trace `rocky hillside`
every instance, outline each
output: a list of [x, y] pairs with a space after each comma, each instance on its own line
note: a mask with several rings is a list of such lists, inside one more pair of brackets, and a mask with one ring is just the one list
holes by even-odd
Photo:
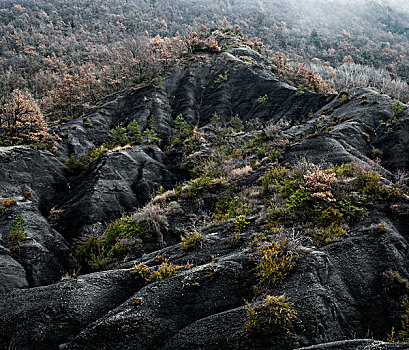
[[402, 316], [408, 315], [409, 271], [408, 259], [409, 219], [408, 185], [409, 113], [406, 105], [366, 88], [336, 95], [317, 94], [288, 85], [277, 77], [275, 67], [256, 52], [230, 38], [217, 37], [222, 52], [201, 51], [185, 57], [144, 86], [109, 98], [81, 118], [54, 126], [62, 139], [55, 154], [26, 146], [0, 147], [0, 194], [3, 205], [0, 211], [0, 347], [6, 349], [379, 349], [407, 349], [409, 327]]

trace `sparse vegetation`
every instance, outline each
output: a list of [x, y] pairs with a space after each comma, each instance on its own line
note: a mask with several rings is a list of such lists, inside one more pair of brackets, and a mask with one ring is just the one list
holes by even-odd
[[26, 225], [25, 221], [21, 216], [17, 216], [12, 222], [9, 231], [9, 239], [12, 245], [19, 245], [23, 243], [23, 242], [27, 240], [27, 234], [25, 231], [25, 225]]
[[250, 303], [246, 303], [247, 322], [246, 320], [245, 327], [248, 332], [252, 332], [265, 334], [269, 332], [285, 331], [289, 335], [291, 331], [298, 319], [298, 315], [293, 306], [293, 304], [284, 295], [276, 296], [267, 295], [263, 302], [256, 302], [252, 307]]
[[175, 265], [166, 259], [156, 268], [150, 268], [143, 263], [136, 265], [130, 270], [131, 274], [135, 275], [135, 277], [142, 280], [146, 284], [157, 282], [174, 276], [178, 273], [179, 270], [183, 269], [188, 270], [194, 265], [188, 263], [184, 266], [179, 265]]
[[181, 242], [181, 247], [183, 251], [186, 251], [191, 250], [196, 248], [199, 243], [200, 245], [204, 238], [202, 234], [199, 233], [194, 231], [195, 232], [188, 232], [183, 236], [181, 236], [182, 244]]

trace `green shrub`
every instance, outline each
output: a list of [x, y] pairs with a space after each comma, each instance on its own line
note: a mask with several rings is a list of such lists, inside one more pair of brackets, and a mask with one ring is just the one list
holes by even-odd
[[21, 216], [17, 216], [13, 221], [11, 224], [9, 232], [9, 239], [12, 243], [13, 244], [22, 244], [28, 238], [26, 233], [24, 230], [26, 225], [25, 221]]
[[284, 180], [288, 173], [288, 171], [286, 168], [279, 165], [275, 165], [275, 166], [270, 167], [265, 173], [262, 178], [262, 187], [261, 194], [265, 196], [271, 193], [272, 191], [271, 185], [272, 186], [276, 186], [278, 185]]
[[267, 103], [268, 99], [268, 95], [266, 93], [265, 95], [258, 98], [257, 100], [258, 102], [263, 104]]
[[101, 146], [93, 148], [88, 154], [80, 156], [80, 157], [81, 158], [77, 159], [72, 155], [66, 160], [64, 164], [75, 172], [79, 173], [86, 170], [93, 161], [97, 159], [109, 150], [105, 145], [101, 145]]
[[181, 247], [183, 251], [186, 251], [191, 250], [196, 248], [197, 244], [198, 244], [203, 241], [204, 238], [203, 235], [197, 232], [189, 232], [182, 236], [181, 235], [182, 244], [181, 242]]
[[87, 118], [84, 123], [85, 126], [89, 128], [92, 128], [93, 126], [93, 124], [90, 118]]
[[227, 81], [228, 79], [228, 77], [226, 73], [225, 75], [219, 74], [217, 79], [215, 80], [214, 81], [215, 84], [221, 84]]
[[259, 285], [265, 287], [266, 289], [270, 287], [277, 287], [283, 284], [286, 278], [294, 266], [291, 252], [289, 248], [288, 242], [285, 238], [285, 240], [273, 242], [260, 248], [256, 258], [257, 259], [255, 271], [255, 275], [259, 282]]
[[127, 127], [127, 132], [128, 140], [130, 144], [140, 144], [142, 141], [140, 126], [136, 120], [134, 120], [130, 122]]
[[109, 131], [108, 136], [115, 145], [126, 146], [129, 142], [129, 137], [127, 133], [127, 130], [121, 123], [114, 128]]
[[244, 127], [242, 120], [236, 115], [231, 118], [230, 123], [231, 127], [236, 131], [241, 131], [245, 128]]
[[371, 195], [380, 193], [382, 188], [382, 185], [380, 181], [381, 177], [381, 175], [377, 173], [368, 171], [360, 171], [356, 173], [357, 179], [355, 187], [357, 191], [358, 191], [365, 194], [371, 194]]
[[142, 232], [139, 224], [133, 218], [129, 216], [125, 216], [118, 219], [110, 223], [102, 238], [102, 244], [109, 246], [114, 245], [117, 241], [117, 239], [126, 238], [136, 238], [140, 236]]
[[230, 218], [234, 218], [240, 215], [244, 215], [248, 214], [248, 208], [246, 208], [245, 203], [236, 195], [226, 195], [219, 200], [215, 205], [215, 207], [213, 215], [213, 219], [220, 222], [226, 220]]
[[333, 240], [338, 238], [344, 235], [346, 232], [343, 228], [335, 223], [334, 223], [329, 226], [330, 227], [316, 229], [313, 234], [313, 238], [319, 243], [326, 244], [331, 243]]
[[338, 209], [335, 209], [331, 207], [330, 207], [318, 213], [318, 221], [322, 227], [329, 227], [334, 224], [339, 225], [340, 225], [343, 215]]
[[162, 76], [159, 76], [155, 78], [153, 86], [156, 89], [158, 89], [164, 92], [166, 91], [166, 87], [163, 84], [163, 80]]
[[221, 122], [221, 120], [217, 113], [215, 112], [210, 119], [210, 123], [215, 127], [216, 127], [220, 126]]
[[409, 342], [409, 301], [408, 296], [405, 296], [403, 302], [402, 301], [402, 306], [405, 310], [405, 315], [404, 313], [401, 317], [401, 329], [399, 332], [399, 342]]
[[403, 107], [402, 102], [401, 104], [398, 100], [398, 103], [397, 101], [393, 107], [393, 112], [394, 116], [398, 116], [402, 114], [403, 112]]
[[241, 233], [247, 226], [250, 223], [246, 221], [245, 217], [241, 215], [237, 217], [234, 224], [235, 228], [235, 230], [237, 233]]
[[246, 331], [267, 334], [273, 332], [277, 332], [277, 329], [286, 331], [289, 334], [298, 319], [298, 313], [294, 310], [293, 305], [284, 295], [278, 296], [273, 296], [267, 295], [267, 296], [263, 303], [257, 303], [252, 307], [247, 301], [246, 306], [246, 312], [247, 320], [245, 324]]
[[124, 146], [128, 144], [140, 144], [142, 140], [141, 137], [141, 133], [138, 121], [134, 120], [129, 123], [127, 127], [125, 128], [122, 123], [109, 131], [108, 136], [114, 145]]
[[364, 195], [357, 193], [351, 193], [341, 197], [337, 199], [336, 205], [340, 212], [350, 220], [354, 222], [360, 219], [363, 215], [365, 211], [363, 207], [365, 200]]
[[184, 269], [186, 270], [191, 268], [193, 265], [188, 263], [184, 266], [176, 265], [168, 262], [168, 259], [165, 259], [163, 263], [155, 269], [150, 270], [148, 266], [141, 262], [139, 265], [134, 265], [130, 272], [134, 275], [139, 279], [143, 280], [147, 284], [152, 283], [163, 280], [176, 275], [180, 269]]
[[292, 210], [309, 208], [312, 204], [314, 200], [313, 199], [310, 194], [306, 191], [301, 189], [297, 189], [292, 193], [290, 194], [285, 205]]
[[149, 144], [153, 144], [158, 142], [159, 140], [158, 136], [157, 138], [157, 133], [151, 128], [146, 128], [143, 133], [145, 140], [146, 143]]
[[268, 211], [267, 217], [269, 226], [276, 226], [284, 223], [291, 220], [293, 216], [293, 214], [292, 210], [286, 207], [284, 208], [279, 208]]
[[348, 101], [349, 103], [349, 97], [347, 93], [342, 93], [338, 96], [340, 96], [340, 104], [342, 105], [347, 103]]
[[189, 182], [186, 188], [184, 188], [182, 192], [183, 192], [189, 197], [198, 197], [204, 194], [209, 191], [210, 188], [212, 183], [212, 179], [208, 175], [204, 175], [190, 181]]

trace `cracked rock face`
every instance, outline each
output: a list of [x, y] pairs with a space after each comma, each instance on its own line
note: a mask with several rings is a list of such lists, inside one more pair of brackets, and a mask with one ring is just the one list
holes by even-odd
[[[17, 349], [238, 349], [372, 349], [406, 349], [408, 345], [383, 343], [392, 326], [398, 326], [402, 315], [401, 296], [408, 291], [403, 283], [398, 289], [385, 288], [385, 275], [396, 270], [404, 280], [409, 278], [408, 253], [408, 204], [406, 198], [394, 204], [385, 201], [371, 204], [368, 216], [350, 227], [348, 235], [325, 246], [304, 248], [302, 257], [283, 285], [273, 289], [274, 296], [286, 295], [294, 304], [300, 320], [290, 335], [275, 328], [260, 334], [249, 333], [245, 328], [247, 313], [245, 301], [254, 298], [254, 253], [241, 243], [264, 231], [260, 217], [248, 218], [250, 225], [240, 233], [236, 243], [232, 238], [234, 219], [210, 224], [205, 220], [221, 196], [218, 183], [198, 199], [173, 199], [166, 212], [167, 227], [159, 235], [163, 242], [149, 241], [149, 237], [138, 237], [137, 248], [110, 270], [83, 274], [74, 253], [77, 242], [91, 235], [100, 235], [111, 220], [133, 213], [147, 203], [163, 185], [164, 191], [187, 179], [180, 166], [183, 157], [167, 151], [175, 117], [180, 114], [206, 136], [215, 132], [209, 125], [211, 116], [216, 112], [224, 125], [237, 114], [244, 123], [244, 131], [236, 137], [251, 140], [250, 132], [272, 134], [279, 128], [284, 135], [280, 164], [294, 164], [304, 157], [315, 163], [344, 163], [354, 161], [363, 167], [378, 170], [387, 181], [397, 169], [408, 170], [409, 126], [407, 109], [394, 121], [393, 106], [396, 101], [367, 89], [356, 89], [350, 93], [348, 103], [341, 103], [339, 96], [297, 92], [295, 88], [282, 82], [259, 54], [243, 46], [220, 54], [202, 52], [167, 69], [162, 75], [165, 92], [149, 84], [130, 92], [116, 95], [84, 116], [61, 126], [62, 141], [56, 155], [24, 146], [0, 147], [0, 199], [16, 198], [16, 205], [0, 210], [0, 348], [7, 348], [13, 343]], [[155, 116], [160, 141], [157, 145], [143, 144], [106, 152], [78, 175], [63, 164], [70, 155], [78, 158], [107, 141], [109, 129], [136, 120], [144, 131], [151, 115]], [[152, 268], [165, 262], [165, 256], [180, 267], [193, 262], [191, 269], [184, 268], [172, 277], [149, 284], [129, 272], [133, 265], [143, 263]], [[265, 157], [257, 160], [259, 168], [228, 184], [231, 188], [261, 186], [260, 178], [271, 161]], [[180, 236], [189, 231], [195, 231], [201, 224], [204, 237], [197, 249], [185, 251], [180, 247]], [[9, 240], [10, 226], [18, 215], [24, 219], [28, 238], [20, 245]], [[213, 149], [203, 137], [196, 155], [205, 161]], [[256, 64], [243, 63], [237, 56], [251, 57]], [[386, 225], [382, 233], [374, 229], [382, 222]], [[389, 122], [393, 127], [392, 133], [382, 123]], [[217, 83], [219, 74], [228, 79]], [[92, 127], [83, 124], [89, 117]]]

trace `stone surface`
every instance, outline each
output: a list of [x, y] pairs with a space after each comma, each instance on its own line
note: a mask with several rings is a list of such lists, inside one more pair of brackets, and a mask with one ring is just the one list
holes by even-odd
[[[263, 231], [262, 218], [249, 218], [251, 225], [236, 242], [231, 238], [235, 220], [206, 226], [200, 246], [193, 251], [182, 251], [179, 236], [195, 229], [205, 221], [221, 194], [216, 186], [201, 198], [175, 201], [172, 213], [167, 216], [169, 227], [162, 233], [164, 244], [153, 244], [140, 239], [138, 248], [119, 261], [119, 269], [71, 277], [79, 266], [74, 256], [77, 242], [91, 235], [101, 234], [111, 220], [132, 213], [147, 203], [162, 186], [168, 190], [187, 178], [179, 168], [183, 157], [166, 151], [167, 142], [171, 138], [174, 118], [180, 114], [205, 135], [215, 133], [215, 127], [208, 127], [211, 116], [216, 112], [225, 126], [235, 114], [243, 120], [245, 129], [241, 136], [244, 141], [250, 139], [250, 132], [269, 134], [281, 129], [281, 163], [296, 163], [303, 158], [318, 163], [358, 162], [362, 167], [379, 171], [385, 182], [391, 181], [397, 169], [409, 170], [408, 107], [395, 120], [393, 114], [394, 99], [367, 89], [357, 89], [350, 92], [350, 101], [341, 105], [339, 96], [297, 92], [295, 88], [281, 81], [272, 71], [272, 66], [257, 53], [244, 46], [218, 54], [203, 52], [182, 60], [162, 73], [165, 91], [154, 88], [153, 83], [108, 98], [103, 104], [86, 115], [61, 126], [62, 141], [56, 154], [24, 146], [0, 147], [0, 199], [17, 198], [17, 205], [0, 210], [0, 348], [8, 348], [12, 343], [19, 349], [256, 349], [369, 349], [406, 349], [408, 344], [383, 344], [393, 325], [399, 328], [402, 313], [401, 298], [408, 290], [385, 288], [384, 273], [398, 272], [403, 279], [409, 279], [408, 253], [409, 221], [409, 205], [404, 197], [397, 203], [381, 201], [367, 205], [368, 217], [350, 227], [346, 236], [325, 246], [304, 248], [304, 254], [283, 286], [271, 290], [274, 295], [286, 294], [294, 304], [300, 320], [291, 335], [276, 330], [254, 335], [245, 330], [246, 312], [245, 301], [253, 299], [254, 261], [248, 248], [242, 242]], [[109, 129], [136, 119], [143, 131], [151, 114], [155, 116], [160, 141], [157, 145], [143, 144], [111, 151], [92, 162], [83, 173], [74, 173], [63, 164], [71, 156], [78, 158], [107, 141]], [[168, 279], [146, 285], [130, 273], [131, 266], [144, 262], [153, 269], [165, 255], [175, 264], [194, 263], [194, 267]], [[9, 241], [10, 224], [19, 215], [25, 220], [28, 239], [19, 246]], [[260, 178], [270, 160], [266, 158], [256, 159], [260, 168], [233, 185], [246, 187], [261, 183]], [[205, 160], [211, 146], [202, 139], [197, 156]], [[244, 63], [238, 56], [251, 58], [255, 64]], [[386, 225], [383, 233], [375, 229], [382, 221]], [[219, 74], [227, 77], [226, 82], [216, 82]], [[24, 199], [23, 192], [31, 192], [31, 198]], [[268, 96], [266, 103], [257, 100], [264, 95]], [[94, 127], [84, 124], [89, 117]], [[389, 122], [392, 132], [382, 123]]]

